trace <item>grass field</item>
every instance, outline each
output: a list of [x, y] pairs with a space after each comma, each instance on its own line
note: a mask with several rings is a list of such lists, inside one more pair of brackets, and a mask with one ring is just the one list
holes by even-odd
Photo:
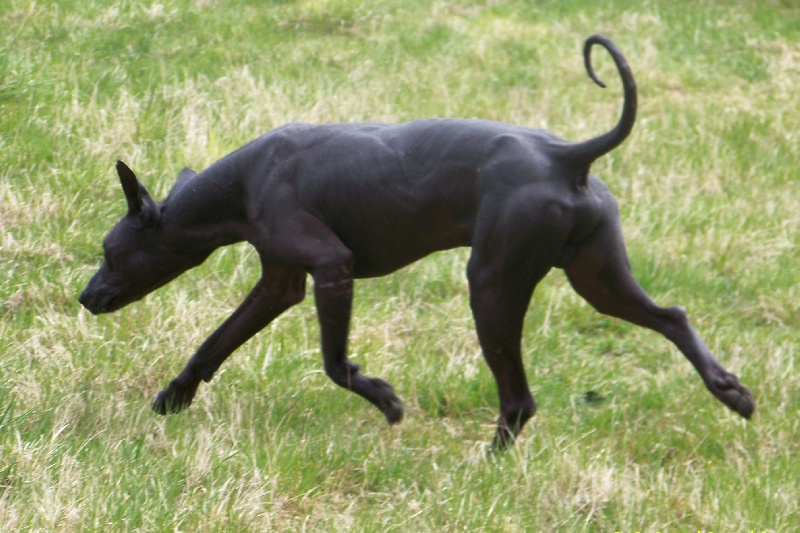
[[[392, 531], [791, 532], [800, 530], [800, 369], [798, 365], [800, 226], [800, 6], [795, 0], [689, 1], [577, 0], [539, 1], [338, 0], [255, 2], [242, 1], [3, 0], [0, 14], [0, 531]], [[526, 320], [523, 357], [539, 410], [510, 453], [486, 456], [497, 412], [496, 388], [474, 337], [464, 273], [467, 249], [437, 254], [390, 277], [357, 282], [351, 338], [352, 359], [369, 373], [391, 381], [407, 406], [403, 424], [390, 428], [372, 405], [332, 385], [322, 370], [312, 295], [236, 352], [185, 413], [162, 419], [149, 410], [150, 399], [180, 370], [195, 348], [236, 307], [260, 274], [256, 256], [243, 244], [224, 249], [175, 282], [116, 314], [94, 317], [75, 298], [100, 262], [100, 240], [126, 208], [112, 167], [118, 158], [128, 162], [157, 198], [165, 195], [183, 165], [200, 170], [246, 141], [285, 122], [400, 121], [432, 116], [485, 118], [547, 128], [569, 139], [585, 139], [611, 128], [618, 116], [622, 98], [613, 64], [600, 52], [594, 56], [609, 89], [601, 91], [585, 76], [580, 51], [584, 38], [599, 31], [612, 37], [626, 55], [639, 85], [639, 122], [628, 142], [593, 166], [619, 199], [634, 274], [659, 303], [684, 305], [717, 358], [751, 387], [758, 405], [753, 419], [745, 423], [713, 399], [682, 355], [662, 337], [596, 313], [573, 293], [560, 270], [549, 275], [537, 290]]]

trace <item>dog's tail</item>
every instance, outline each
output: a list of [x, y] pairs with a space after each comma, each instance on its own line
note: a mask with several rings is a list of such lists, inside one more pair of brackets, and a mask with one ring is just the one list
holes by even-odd
[[606, 84], [597, 77], [592, 66], [590, 57], [592, 46], [598, 44], [608, 51], [615, 63], [622, 81], [624, 96], [623, 109], [618, 123], [611, 131], [589, 140], [572, 144], [567, 151], [570, 160], [588, 171], [589, 165], [621, 144], [631, 133], [636, 118], [637, 102], [637, 91], [635, 82], [630, 68], [622, 53], [612, 41], [604, 36], [598, 34], [590, 37], [585, 41], [583, 52], [585, 67], [588, 75], [600, 87], [605, 88]]

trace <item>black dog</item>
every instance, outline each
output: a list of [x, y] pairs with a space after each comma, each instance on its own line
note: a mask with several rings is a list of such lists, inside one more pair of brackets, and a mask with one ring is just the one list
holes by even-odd
[[304, 296], [307, 273], [313, 277], [325, 371], [335, 383], [357, 393], [379, 408], [390, 424], [402, 420], [403, 406], [388, 382], [365, 376], [346, 358], [354, 279], [386, 275], [435, 251], [464, 246], [473, 247], [467, 269], [471, 303], [479, 341], [499, 389], [500, 414], [494, 447], [506, 446], [536, 411], [519, 352], [523, 321], [534, 288], [552, 267], [562, 268], [575, 290], [600, 312], [655, 330], [674, 343], [695, 367], [712, 395], [747, 419], [756, 407], [751, 392], [717, 362], [690, 325], [683, 308], [659, 308], [632, 277], [624, 245], [616, 202], [604, 184], [588, 172], [592, 162], [621, 144], [633, 128], [636, 111], [636, 85], [623, 55], [609, 39], [595, 34], [586, 41], [583, 53], [587, 75], [604, 88], [591, 67], [590, 50], [597, 43], [611, 53], [625, 89], [622, 116], [613, 130], [585, 142], [569, 142], [545, 131], [480, 120], [423, 120], [402, 124], [287, 125], [267, 134], [221, 159], [200, 174], [184, 168], [164, 203], [156, 203], [126, 165], [118, 161], [117, 168], [129, 209], [104, 241], [105, 261], [80, 296], [81, 303], [94, 314], [115, 311], [142, 297], [205, 260], [218, 247], [246, 240], [254, 246], [261, 259], [262, 277], [238, 309], [201, 345], [180, 374], [155, 398], [152, 409], [163, 415], [189, 406], [201, 381], [209, 381], [226, 358], [239, 346]]

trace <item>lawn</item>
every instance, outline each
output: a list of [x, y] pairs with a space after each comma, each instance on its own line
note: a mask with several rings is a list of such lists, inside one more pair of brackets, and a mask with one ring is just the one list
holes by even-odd
[[[383, 531], [791, 532], [800, 530], [800, 370], [798, 363], [800, 316], [800, 179], [800, 5], [793, 0], [635, 2], [631, 0], [462, 1], [394, 0], [240, 1], [4, 0], [0, 13], [0, 531]], [[581, 56], [583, 40], [598, 31], [611, 37], [624, 52], [639, 86], [639, 115], [631, 138], [592, 167], [618, 198], [634, 274], [661, 305], [683, 305], [718, 360], [752, 389], [758, 407], [747, 423], [716, 401], [678, 350], [657, 334], [598, 314], [573, 292], [561, 271], [555, 270], [539, 285], [529, 310], [523, 343], [526, 372], [540, 410], [508, 453], [487, 455], [497, 413], [497, 390], [474, 335], [465, 272], [468, 249], [439, 253], [388, 277], [356, 282], [350, 356], [369, 374], [390, 380], [407, 407], [404, 422], [390, 428], [372, 405], [330, 383], [322, 368], [313, 296], [287, 312], [234, 354], [186, 412], [163, 419], [148, 404], [212, 330], [236, 308], [260, 275], [257, 255], [244, 243], [220, 250], [199, 267], [118, 313], [93, 317], [76, 298], [101, 261], [101, 239], [126, 208], [113, 163], [127, 161], [156, 198], [164, 198], [184, 164], [199, 171], [249, 140], [286, 122], [403, 121], [427, 117], [484, 118], [548, 129], [576, 141], [608, 130], [620, 115], [621, 91], [613, 63], [597, 48], [594, 59], [609, 88], [602, 91], [586, 77]]]

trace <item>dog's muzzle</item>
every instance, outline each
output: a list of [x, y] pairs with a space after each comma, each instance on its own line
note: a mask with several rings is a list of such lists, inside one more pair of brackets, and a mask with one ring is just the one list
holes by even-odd
[[112, 309], [113, 298], [102, 294], [98, 291], [92, 290], [89, 286], [83, 290], [78, 299], [81, 304], [94, 315], [110, 312]]

